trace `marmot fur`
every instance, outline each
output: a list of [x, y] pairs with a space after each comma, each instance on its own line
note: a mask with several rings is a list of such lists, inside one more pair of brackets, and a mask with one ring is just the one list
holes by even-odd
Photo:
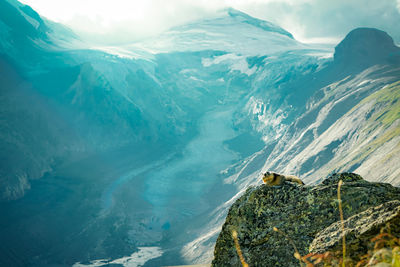
[[281, 185], [287, 181], [293, 182], [303, 185], [305, 184], [296, 176], [290, 175], [284, 175], [272, 172], [267, 172], [265, 173], [264, 173], [262, 178], [264, 183], [269, 186]]

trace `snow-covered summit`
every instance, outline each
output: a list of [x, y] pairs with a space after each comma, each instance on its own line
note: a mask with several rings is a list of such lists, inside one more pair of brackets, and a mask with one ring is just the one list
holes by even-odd
[[270, 22], [258, 19], [250, 16], [245, 13], [240, 11], [233, 8], [228, 8], [224, 11], [228, 13], [228, 15], [234, 19], [243, 23], [247, 23], [256, 27], [258, 27], [267, 31], [279, 33], [287, 36], [293, 39], [293, 35], [284, 29]]
[[177, 52], [191, 51], [214, 50], [231, 52], [246, 55], [262, 55], [291, 50], [303, 49], [305, 46], [294, 39], [290, 33], [278, 26], [266, 21], [254, 18], [242, 12], [231, 8], [220, 11], [216, 16], [200, 20], [173, 28], [155, 37], [130, 45], [125, 49], [133, 51], [145, 50], [154, 54], [158, 53]]

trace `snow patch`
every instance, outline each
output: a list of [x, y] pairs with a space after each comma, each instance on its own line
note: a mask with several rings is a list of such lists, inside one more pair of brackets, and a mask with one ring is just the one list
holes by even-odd
[[83, 267], [87, 266], [92, 267], [104, 266], [112, 264], [119, 264], [125, 267], [137, 267], [142, 266], [148, 261], [152, 259], [160, 257], [163, 253], [160, 247], [139, 247], [139, 251], [134, 253], [129, 256], [113, 260], [106, 259], [94, 260], [88, 264], [84, 264], [79, 262], [74, 264], [72, 267]]
[[249, 66], [247, 62], [246, 57], [237, 55], [232, 53], [228, 54], [226, 54], [221, 56], [217, 56], [212, 58], [203, 58], [202, 61], [202, 65], [205, 67], [209, 67], [213, 65], [223, 64], [230, 65], [230, 71], [238, 71], [249, 76], [253, 74], [257, 71], [257, 67], [255, 66], [251, 67], [250, 69]]
[[129, 50], [125, 49], [121, 47], [109, 46], [93, 46], [95, 47], [91, 47], [88, 49], [95, 50], [96, 50], [104, 52], [108, 54], [116, 56], [120, 58], [135, 59], [142, 59], [153, 60], [155, 56], [145, 51], [135, 50], [137, 51]]
[[356, 86], [359, 87], [360, 87], [366, 84], [371, 82], [372, 81], [368, 79], [366, 80], [365, 80], [361, 82]]
[[333, 52], [326, 52], [320, 51], [322, 52], [311, 52], [306, 54], [307, 56], [311, 56], [316, 57], [320, 59], [328, 59], [333, 58]]
[[202, 63], [204, 67], [208, 67], [212, 65], [219, 64], [225, 61], [230, 60], [239, 60], [244, 57], [231, 53], [229, 54], [227, 54], [219, 56], [213, 57], [212, 59], [208, 58], [202, 59]]
[[279, 108], [275, 111], [268, 110], [269, 102], [266, 103], [262, 100], [256, 98], [252, 96], [246, 105], [245, 110], [248, 110], [248, 115], [254, 118], [257, 117], [257, 123], [256, 130], [265, 134], [268, 129], [272, 129], [273, 135], [269, 134], [263, 136], [263, 141], [267, 143], [270, 140], [275, 140], [281, 137], [287, 126], [282, 121], [287, 118], [287, 113], [283, 110]]
[[19, 10], [21, 15], [37, 30], [39, 28], [40, 24], [39, 22], [23, 12], [24, 11]]

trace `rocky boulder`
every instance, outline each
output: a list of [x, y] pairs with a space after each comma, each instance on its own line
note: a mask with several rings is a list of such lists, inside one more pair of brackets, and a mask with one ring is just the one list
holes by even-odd
[[[288, 183], [281, 186], [270, 187], [265, 185], [250, 188], [231, 207], [216, 243], [212, 266], [242, 266], [237, 253], [232, 236], [232, 231], [237, 231], [240, 248], [246, 262], [251, 266], [298, 266], [300, 262], [293, 256], [295, 251], [293, 245], [295, 245], [301, 255], [309, 254], [309, 248], [318, 233], [340, 220], [337, 197], [338, 181], [343, 180], [341, 192], [344, 218], [348, 218], [390, 201], [400, 200], [400, 189], [384, 183], [371, 183], [363, 180], [361, 176], [351, 173], [333, 174], [320, 184], [315, 186], [305, 186]], [[275, 227], [280, 230], [274, 232]]]
[[354, 262], [358, 262], [362, 256], [368, 254], [368, 252], [374, 250], [374, 242], [371, 242], [382, 230], [384, 234], [390, 233], [390, 235], [400, 237], [400, 201], [394, 200], [375, 207], [370, 208], [365, 211], [350, 217], [343, 222], [344, 228], [344, 232], [342, 229], [342, 225], [340, 221], [334, 223], [316, 235], [316, 236], [310, 246], [310, 252], [314, 254], [322, 254], [328, 251], [333, 253], [342, 251], [342, 238], [345, 234], [346, 246], [346, 251], [347, 258], [351, 259]]

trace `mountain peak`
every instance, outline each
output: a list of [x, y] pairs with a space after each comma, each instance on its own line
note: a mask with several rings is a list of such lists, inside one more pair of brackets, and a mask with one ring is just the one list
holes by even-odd
[[208, 50], [222, 51], [244, 55], [267, 55], [290, 50], [303, 49], [303, 45], [294, 39], [290, 33], [278, 26], [266, 21], [252, 17], [240, 11], [231, 8], [227, 8], [216, 13], [211, 16], [172, 28], [158, 36], [133, 44], [125, 49], [136, 51], [140, 49], [148, 51], [153, 54], [157, 53]]
[[240, 21], [262, 29], [267, 31], [274, 32], [285, 35], [292, 39], [294, 39], [292, 34], [280, 27], [270, 22], [263, 20], [255, 18], [245, 13], [240, 11], [233, 8], [228, 8], [224, 9], [228, 14], [232, 18], [240, 20]]
[[335, 62], [341, 64], [350, 65], [354, 67], [366, 67], [381, 63], [391, 63], [399, 61], [400, 57], [400, 48], [395, 45], [393, 39], [386, 32], [373, 28], [357, 28], [348, 33], [347, 35], [336, 47], [334, 57]]

